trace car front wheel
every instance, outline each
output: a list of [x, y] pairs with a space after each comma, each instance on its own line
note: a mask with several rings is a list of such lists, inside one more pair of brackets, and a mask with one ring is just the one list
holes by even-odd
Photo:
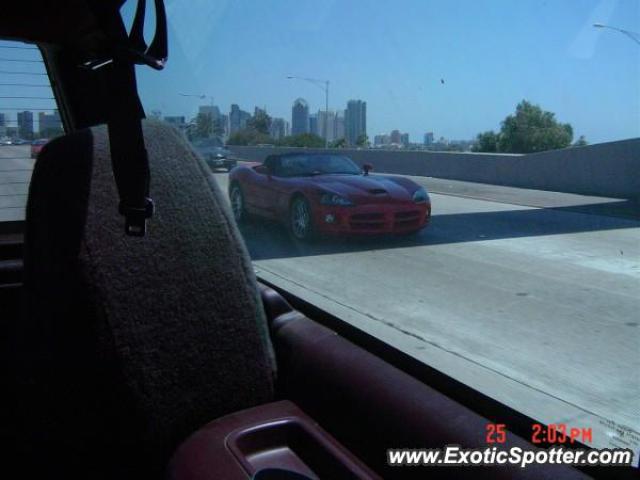
[[313, 236], [313, 229], [311, 207], [308, 201], [302, 197], [297, 197], [292, 203], [290, 208], [289, 223], [290, 231], [292, 235], [296, 240], [305, 241], [311, 240]]
[[244, 196], [241, 188], [238, 184], [234, 184], [231, 188], [229, 195], [230, 199], [231, 206], [234, 218], [238, 224], [245, 221], [247, 216], [244, 199]]

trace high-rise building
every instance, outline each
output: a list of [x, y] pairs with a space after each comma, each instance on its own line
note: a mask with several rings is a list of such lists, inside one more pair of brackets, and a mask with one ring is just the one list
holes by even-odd
[[276, 140], [279, 140], [283, 138], [288, 135], [288, 131], [289, 127], [288, 122], [282, 118], [273, 118], [271, 123], [270, 130], [270, 137]]
[[62, 128], [61, 119], [58, 111], [56, 109], [53, 113], [49, 114], [42, 112], [38, 113], [39, 130], [40, 136], [49, 136], [54, 135], [61, 132]]
[[400, 141], [399, 143], [405, 147], [409, 145], [409, 134], [407, 133], [402, 133], [400, 136]]
[[426, 132], [424, 135], [424, 145], [429, 146], [433, 144], [434, 142], [434, 133], [432, 132]]
[[251, 117], [250, 113], [245, 111], [241, 110], [237, 104], [231, 104], [231, 110], [229, 116], [229, 133], [232, 134], [238, 131], [246, 128], [248, 121]]
[[310, 133], [314, 135], [318, 135], [319, 134], [318, 125], [318, 115], [316, 114], [312, 114], [310, 115], [309, 116], [309, 124], [308, 133]]
[[18, 134], [21, 138], [28, 139], [33, 138], [34, 126], [33, 117], [33, 113], [30, 111], [23, 111], [17, 113]]
[[350, 100], [347, 104], [347, 108], [345, 112], [345, 126], [346, 140], [349, 145], [355, 145], [361, 135], [366, 135], [366, 102], [359, 100]]
[[344, 111], [336, 113], [335, 122], [335, 136], [336, 140], [344, 139], [346, 134], [345, 129], [345, 122]]
[[221, 114], [220, 120], [223, 130], [223, 138], [228, 138], [229, 134], [230, 127], [229, 122], [229, 115], [225, 114]]
[[393, 130], [390, 134], [390, 143], [395, 144], [400, 144], [401, 142], [401, 134], [399, 130]]
[[299, 98], [294, 101], [292, 108], [292, 120], [291, 135], [297, 135], [309, 132], [309, 108], [307, 103], [303, 98]]
[[325, 139], [329, 142], [332, 142], [338, 138], [336, 129], [337, 125], [336, 119], [338, 115], [332, 111], [327, 112], [320, 110], [317, 115], [318, 131], [319, 136]]
[[216, 121], [215, 120], [219, 119], [220, 115], [221, 115], [219, 107], [218, 107], [214, 105], [204, 105], [199, 107], [198, 113], [201, 114], [211, 115], [212, 120]]
[[391, 143], [390, 136], [385, 134], [380, 134], [382, 135], [376, 135], [374, 138], [374, 145], [377, 146], [381, 146], [388, 145]]
[[4, 113], [0, 113], [0, 137], [4, 137], [6, 134], [6, 129], [7, 125], [6, 116]]

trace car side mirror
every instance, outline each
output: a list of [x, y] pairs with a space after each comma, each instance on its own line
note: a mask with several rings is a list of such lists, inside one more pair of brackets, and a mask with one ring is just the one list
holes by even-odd
[[264, 165], [257, 165], [254, 170], [257, 172], [257, 173], [265, 175], [271, 175], [271, 171], [268, 166]]
[[362, 168], [363, 168], [364, 174], [365, 176], [370, 174], [368, 173], [373, 170], [373, 165], [369, 163], [365, 163]]

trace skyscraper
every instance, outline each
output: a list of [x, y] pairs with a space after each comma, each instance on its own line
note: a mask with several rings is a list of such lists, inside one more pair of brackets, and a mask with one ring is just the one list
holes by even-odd
[[38, 113], [39, 132], [41, 136], [50, 136], [55, 135], [61, 132], [62, 128], [61, 119], [58, 111], [56, 109], [53, 113], [49, 114], [42, 112]]
[[433, 144], [434, 142], [434, 136], [433, 132], [428, 132], [424, 134], [424, 145], [429, 146]]
[[288, 123], [282, 118], [273, 118], [271, 123], [270, 130], [270, 135], [274, 140], [279, 140], [287, 136], [288, 132]]
[[366, 102], [359, 100], [350, 100], [347, 104], [347, 108], [345, 112], [345, 128], [346, 140], [349, 145], [355, 145], [361, 135], [366, 135]]
[[204, 106], [199, 106], [198, 114], [206, 114], [211, 115], [212, 120], [214, 121], [220, 118], [220, 108], [214, 105], [202, 105]]
[[34, 130], [33, 113], [30, 111], [17, 112], [18, 134], [21, 138], [28, 139], [32, 139]]
[[6, 116], [4, 113], [0, 113], [0, 137], [2, 137], [6, 135], [6, 128], [7, 124], [6, 120]]
[[393, 130], [390, 134], [390, 143], [395, 144], [400, 144], [401, 142], [401, 134], [399, 130]]
[[336, 113], [332, 111], [326, 112], [322, 110], [317, 113], [318, 129], [318, 134], [329, 142], [333, 142], [336, 138]]
[[231, 110], [229, 116], [229, 133], [232, 134], [238, 131], [246, 128], [247, 122], [251, 117], [250, 113], [245, 111], [241, 110], [237, 104], [231, 104]]
[[407, 146], [409, 145], [409, 134], [407, 133], [402, 133], [400, 136], [400, 144], [401, 144], [406, 147]]
[[297, 135], [309, 132], [309, 108], [307, 103], [303, 98], [299, 98], [294, 101], [292, 109], [292, 124], [291, 131], [292, 135]]
[[335, 125], [335, 136], [336, 140], [345, 139], [345, 122], [344, 111], [336, 112]]
[[308, 133], [315, 135], [319, 135], [318, 124], [318, 115], [316, 114], [312, 114], [310, 115], [309, 116], [309, 124]]

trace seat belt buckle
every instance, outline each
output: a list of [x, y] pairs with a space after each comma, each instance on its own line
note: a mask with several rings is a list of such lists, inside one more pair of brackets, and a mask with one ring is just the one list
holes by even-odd
[[147, 219], [152, 218], [155, 208], [154, 202], [150, 197], [145, 197], [145, 207], [140, 207], [126, 206], [121, 202], [119, 206], [119, 213], [125, 217], [125, 235], [132, 236], [142, 237], [146, 235]]

